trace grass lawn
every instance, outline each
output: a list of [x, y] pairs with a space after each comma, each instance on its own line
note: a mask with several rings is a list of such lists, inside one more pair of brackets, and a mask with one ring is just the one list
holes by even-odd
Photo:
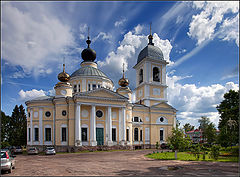
[[[203, 160], [203, 156], [201, 153], [200, 156], [199, 161], [211, 161], [228, 162], [239, 162], [239, 160], [238, 156], [234, 156], [226, 155], [222, 153], [220, 153], [218, 160], [216, 160], [209, 158], [208, 154], [206, 155], [205, 156], [205, 160]], [[158, 153], [153, 153], [145, 155], [145, 156], [153, 159], [164, 160], [175, 160], [175, 153], [173, 152], [160, 152]], [[177, 160], [190, 161], [197, 161], [197, 157], [196, 157], [188, 152], [178, 152], [177, 155]]]

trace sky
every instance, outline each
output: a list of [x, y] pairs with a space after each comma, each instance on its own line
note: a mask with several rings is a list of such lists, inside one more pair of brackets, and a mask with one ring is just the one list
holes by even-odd
[[182, 2], [174, 1], [145, 2], [141, 1], [121, 2], [112, 1], [106, 2], [81, 2], [77, 1], [67, 2], [1, 2], [1, 110], [10, 116], [14, 107], [21, 104], [26, 108], [25, 101], [42, 95], [54, 95], [54, 86], [58, 82], [57, 76], [62, 70], [62, 63], [66, 62], [66, 72], [71, 74], [80, 67], [82, 50], [87, 47], [86, 41], [88, 33], [88, 26], [90, 29], [91, 47], [96, 51], [97, 55], [96, 61], [100, 70], [113, 80], [116, 90], [118, 86], [118, 81], [122, 75], [122, 63], [125, 63], [126, 76], [130, 81], [130, 87], [134, 93], [136, 86], [136, 74], [133, 68], [137, 61], [138, 54], [148, 43], [147, 37], [150, 32], [150, 23], [152, 23], [153, 43], [162, 50], [164, 57], [169, 63], [167, 67], [168, 103], [177, 109], [177, 117], [181, 126], [187, 123], [199, 127], [198, 120], [203, 116], [207, 116], [218, 127], [219, 115], [216, 108], [223, 99], [223, 95], [231, 89], [239, 90], [239, 3], [235, 1], [214, 1], [210, 2], [202, 1], [193, 2], [189, 1]]

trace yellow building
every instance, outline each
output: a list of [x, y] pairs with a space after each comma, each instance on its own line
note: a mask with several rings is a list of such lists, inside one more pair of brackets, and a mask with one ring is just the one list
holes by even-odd
[[124, 75], [124, 70], [122, 78], [119, 81], [119, 87], [115, 92], [113, 89], [114, 85], [111, 79], [99, 69], [94, 61], [96, 57], [96, 52], [90, 48], [90, 43], [89, 36], [87, 41], [88, 47], [82, 51], [81, 55], [83, 60], [81, 67], [70, 76], [65, 71], [65, 65], [63, 65], [63, 71], [58, 76], [59, 82], [55, 86], [55, 96], [46, 96], [37, 98], [26, 102], [28, 115], [27, 118], [27, 146], [35, 146], [42, 150], [49, 145], [54, 146], [59, 151], [66, 151], [70, 149], [78, 149], [98, 147], [101, 145], [106, 145], [106, 147], [119, 148], [146, 148], [155, 147], [156, 142], [163, 143], [171, 133], [172, 127], [176, 126], [176, 110], [167, 103], [166, 66], [168, 63], [164, 60], [162, 51], [152, 43], [152, 36], [150, 33], [148, 45], [140, 52], [137, 60], [137, 64], [133, 67], [136, 71], [136, 103], [131, 103], [132, 91], [128, 88], [129, 81]]

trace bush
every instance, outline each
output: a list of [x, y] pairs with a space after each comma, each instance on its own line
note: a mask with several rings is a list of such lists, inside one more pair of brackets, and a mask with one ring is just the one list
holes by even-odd
[[218, 156], [220, 155], [220, 151], [218, 150], [220, 150], [220, 146], [216, 145], [213, 145], [210, 152], [209, 156], [215, 160], [218, 160]]
[[11, 145], [7, 142], [1, 142], [1, 149], [3, 149], [10, 146]]
[[159, 143], [157, 141], [155, 147], [156, 145], [156, 149], [160, 148], [159, 147]]

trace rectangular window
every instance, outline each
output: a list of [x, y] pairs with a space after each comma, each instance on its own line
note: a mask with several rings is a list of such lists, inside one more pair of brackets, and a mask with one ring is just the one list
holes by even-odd
[[81, 88], [79, 83], [78, 88], [78, 92], [80, 92], [80, 88]]
[[73, 90], [75, 94], [77, 91], [77, 85], [74, 85], [74, 89]]
[[31, 141], [31, 128], [28, 128], [28, 140]]
[[112, 128], [112, 141], [116, 141], [116, 128]]
[[138, 141], [138, 128], [135, 128], [134, 131], [134, 141]]
[[134, 117], [134, 122], [139, 122], [138, 119], [139, 121], [138, 117]]
[[45, 128], [45, 141], [51, 141], [51, 128]]
[[90, 85], [89, 83], [88, 85], [88, 91], [90, 91], [91, 90]]
[[82, 130], [82, 141], [88, 141], [87, 138], [87, 128], [81, 128]]
[[126, 129], [126, 140], [129, 141], [129, 129]]
[[163, 139], [163, 130], [160, 130], [160, 141], [164, 140]]
[[96, 84], [93, 84], [92, 87], [93, 90], [97, 89], [96, 88]]
[[34, 128], [34, 141], [39, 141], [39, 129], [38, 128]]
[[142, 130], [140, 130], [140, 141], [144, 141], [142, 139]]
[[67, 132], [66, 127], [62, 127], [62, 141], [65, 142], [67, 137], [66, 134], [67, 136]]

